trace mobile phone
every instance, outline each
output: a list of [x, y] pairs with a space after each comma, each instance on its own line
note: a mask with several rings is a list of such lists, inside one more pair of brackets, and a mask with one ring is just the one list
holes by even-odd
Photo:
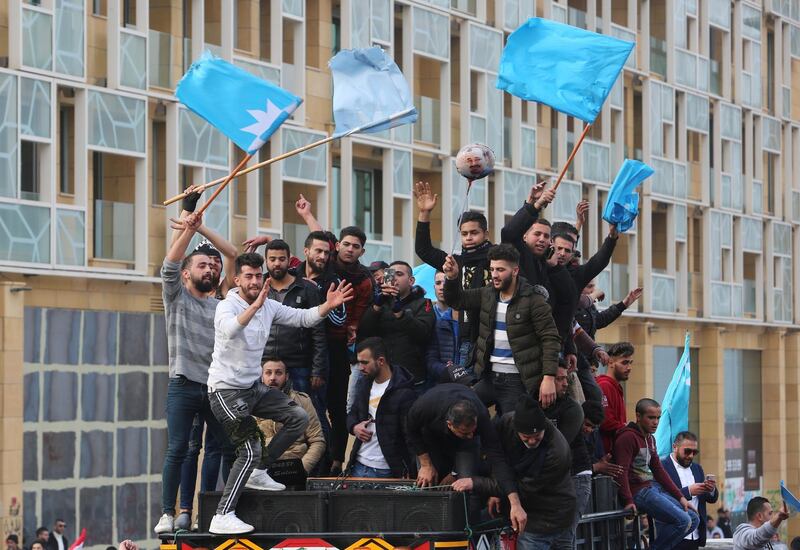
[[706, 474], [705, 478], [707, 482], [708, 481], [714, 482], [715, 480], [715, 475], [713, 474]]
[[545, 254], [545, 259], [548, 260], [552, 257], [555, 252], [555, 248], [552, 246], [550, 246], [547, 250]]
[[383, 283], [389, 285], [393, 285], [395, 280], [396, 268], [389, 267], [384, 270]]

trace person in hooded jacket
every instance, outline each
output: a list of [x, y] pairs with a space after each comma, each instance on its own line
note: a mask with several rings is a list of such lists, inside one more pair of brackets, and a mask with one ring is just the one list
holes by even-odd
[[352, 477], [382, 478], [391, 477], [408, 477], [416, 475], [416, 464], [408, 441], [406, 425], [407, 415], [416, 398], [412, 375], [402, 367], [388, 363], [387, 350], [383, 340], [377, 337], [370, 337], [357, 344], [357, 360], [362, 376], [356, 386], [354, 403], [347, 420], [348, 431], [356, 437], [347, 467]]
[[[519, 497], [528, 519], [524, 529], [517, 540], [517, 550], [548, 550], [555, 539], [572, 525], [576, 507], [575, 491], [571, 477], [571, 457], [569, 444], [560, 431], [547, 419], [538, 402], [526, 393], [519, 398], [514, 410], [500, 417], [496, 416], [493, 421], [505, 455], [514, 472], [519, 489]], [[455, 491], [471, 491], [485, 497], [499, 497], [501, 493], [497, 482], [491, 478], [474, 476], [455, 481], [452, 486]], [[494, 514], [499, 504], [498, 500], [489, 500], [489, 512]]]
[[426, 349], [432, 335], [436, 319], [431, 301], [424, 297], [424, 289], [415, 286], [411, 266], [404, 261], [395, 261], [385, 270], [384, 283], [380, 292], [375, 295], [372, 306], [367, 309], [361, 319], [358, 332], [358, 341], [374, 336], [381, 337], [388, 351], [390, 361], [393, 365], [402, 366], [412, 374], [415, 387], [419, 394], [425, 390], [428, 376], [426, 365]]

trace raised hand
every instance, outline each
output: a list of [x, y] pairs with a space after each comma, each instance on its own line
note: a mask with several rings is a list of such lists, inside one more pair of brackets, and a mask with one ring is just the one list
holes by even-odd
[[197, 232], [202, 225], [202, 214], [193, 212], [184, 218], [183, 219], [186, 228], [193, 232]]
[[195, 212], [196, 204], [200, 197], [204, 189], [199, 189], [199, 186], [193, 184], [188, 187], [184, 190], [185, 196], [182, 201], [182, 210], [189, 212]]
[[435, 208], [438, 198], [438, 194], [434, 194], [429, 183], [420, 181], [415, 184], [413, 193], [417, 203], [418, 209], [422, 212], [430, 213]]
[[295, 207], [298, 214], [303, 218], [311, 214], [311, 203], [305, 198], [303, 194], [299, 194], [299, 199], [295, 203]]
[[456, 279], [458, 276], [458, 266], [453, 256], [452, 255], [448, 255], [443, 266], [442, 270], [445, 274], [446, 278], [452, 280]]
[[623, 301], [623, 303], [626, 307], [630, 307], [630, 305], [640, 298], [644, 288], [640, 287], [634, 289], [630, 291]]
[[585, 224], [587, 220], [589, 207], [589, 201], [583, 198], [576, 206], [576, 226], [579, 230]]
[[354, 291], [352, 285], [344, 281], [340, 281], [338, 286], [333, 282], [327, 292], [326, 299], [327, 304], [332, 310], [351, 300], [354, 295]]
[[251, 305], [253, 308], [258, 309], [263, 306], [268, 296], [269, 291], [270, 287], [270, 279], [266, 278], [263, 285], [262, 289], [257, 297]]
[[246, 240], [242, 243], [245, 253], [255, 252], [258, 247], [269, 243], [272, 239], [272, 237], [265, 235], [258, 235]]

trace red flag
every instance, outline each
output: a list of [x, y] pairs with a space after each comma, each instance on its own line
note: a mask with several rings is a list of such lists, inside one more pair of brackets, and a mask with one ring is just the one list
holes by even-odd
[[70, 545], [68, 550], [82, 550], [84, 543], [86, 539], [86, 530], [84, 527], [81, 531], [80, 536], [76, 538], [76, 540]]

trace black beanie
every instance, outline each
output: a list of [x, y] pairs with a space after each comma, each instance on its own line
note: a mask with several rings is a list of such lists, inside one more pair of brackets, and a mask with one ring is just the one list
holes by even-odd
[[514, 428], [518, 433], [527, 434], [533, 434], [541, 432], [546, 428], [547, 422], [546, 418], [538, 402], [528, 394], [523, 394], [518, 400], [515, 411], [514, 420]]

